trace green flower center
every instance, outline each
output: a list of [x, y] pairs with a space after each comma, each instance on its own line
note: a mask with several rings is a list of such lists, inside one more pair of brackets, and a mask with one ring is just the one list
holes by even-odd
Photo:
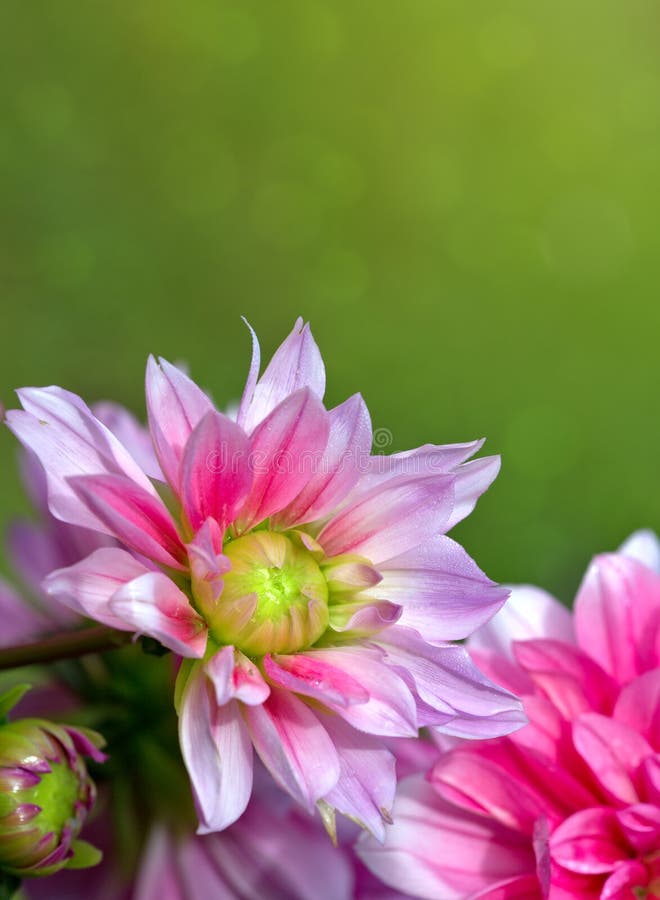
[[260, 656], [270, 653], [291, 653], [310, 646], [324, 633], [328, 625], [328, 587], [322, 571], [311, 553], [282, 534], [266, 531], [259, 531], [238, 538], [228, 543], [222, 550], [232, 565], [225, 577], [222, 593], [209, 622], [212, 635], [221, 644], [232, 644], [250, 656]]
[[35, 820], [35, 824], [44, 832], [52, 831], [59, 839], [67, 822], [73, 818], [75, 806], [81, 787], [79, 776], [65, 763], [50, 762], [52, 772], [41, 776], [40, 783], [30, 790], [29, 801], [41, 807], [41, 812]]

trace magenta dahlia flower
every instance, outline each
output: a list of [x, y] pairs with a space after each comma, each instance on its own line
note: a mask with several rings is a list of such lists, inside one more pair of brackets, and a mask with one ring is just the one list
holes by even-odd
[[444, 532], [469, 513], [499, 470], [497, 457], [467, 462], [482, 443], [426, 447], [389, 457], [371, 456], [372, 433], [368, 412], [359, 394], [328, 411], [323, 404], [324, 366], [309, 328], [299, 320], [259, 379], [259, 347], [255, 336], [247, 385], [235, 419], [223, 414], [185, 374], [164, 360], [149, 359], [146, 381], [150, 444], [124, 422], [105, 424], [75, 395], [56, 387], [20, 389], [22, 409], [7, 413], [9, 428], [39, 459], [46, 473], [48, 508], [58, 520], [108, 536], [115, 543], [47, 576], [43, 587], [52, 598], [111, 627], [151, 636], [183, 658], [177, 686], [181, 749], [192, 781], [202, 832], [220, 830], [239, 818], [251, 795], [253, 746], [277, 783], [309, 810], [318, 805], [331, 831], [336, 810], [356, 819], [380, 838], [395, 795], [394, 761], [384, 742], [387, 738], [415, 736], [422, 725], [477, 739], [508, 733], [525, 722], [518, 700], [480, 673], [463, 648], [447, 642], [467, 635], [490, 618], [507, 597]]
[[576, 598], [574, 617], [548, 594], [528, 587], [515, 590], [505, 608], [471, 639], [471, 653], [480, 666], [521, 695], [530, 723], [515, 734], [497, 740], [458, 745], [441, 755], [426, 780], [418, 775], [402, 782], [395, 808], [396, 823], [388, 829], [384, 847], [365, 839], [358, 848], [363, 860], [380, 878], [416, 897], [450, 900], [454, 898], [549, 898], [553, 900], [649, 900], [660, 897], [660, 546], [650, 533], [638, 533], [617, 553], [595, 558]]

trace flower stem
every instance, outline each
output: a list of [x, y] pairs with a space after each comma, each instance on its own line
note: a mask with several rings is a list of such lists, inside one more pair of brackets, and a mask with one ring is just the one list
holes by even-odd
[[132, 633], [119, 631], [103, 626], [99, 626], [64, 633], [32, 643], [0, 650], [0, 671], [24, 666], [51, 663], [57, 661], [115, 649], [131, 641]]

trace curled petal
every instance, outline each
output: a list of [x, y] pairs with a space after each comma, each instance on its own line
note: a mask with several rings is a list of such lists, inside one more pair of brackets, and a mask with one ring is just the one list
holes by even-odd
[[88, 616], [106, 625], [123, 630], [132, 630], [132, 625], [127, 623], [111, 609], [110, 600], [117, 591], [127, 583], [151, 571], [128, 552], [117, 548], [103, 548], [96, 551], [75, 565], [53, 572], [44, 580], [43, 587], [48, 595], [84, 616]]
[[138, 632], [151, 636], [176, 653], [185, 657], [203, 657], [206, 648], [207, 632], [204, 620], [195, 612], [186, 596], [163, 572], [148, 572], [127, 583], [117, 590], [110, 600], [110, 610], [119, 618]]
[[217, 652], [206, 664], [206, 672], [213, 686], [217, 704], [221, 706], [233, 699], [238, 700], [247, 705], [253, 706], [263, 703], [270, 694], [270, 689], [264, 680], [258, 668], [244, 654], [227, 645]]

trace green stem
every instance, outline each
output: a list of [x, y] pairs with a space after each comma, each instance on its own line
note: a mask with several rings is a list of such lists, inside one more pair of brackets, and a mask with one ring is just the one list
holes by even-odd
[[132, 638], [132, 633], [119, 631], [104, 626], [100, 626], [65, 633], [32, 643], [0, 650], [0, 670], [11, 669], [29, 665], [45, 664], [57, 661], [115, 649], [129, 642]]

